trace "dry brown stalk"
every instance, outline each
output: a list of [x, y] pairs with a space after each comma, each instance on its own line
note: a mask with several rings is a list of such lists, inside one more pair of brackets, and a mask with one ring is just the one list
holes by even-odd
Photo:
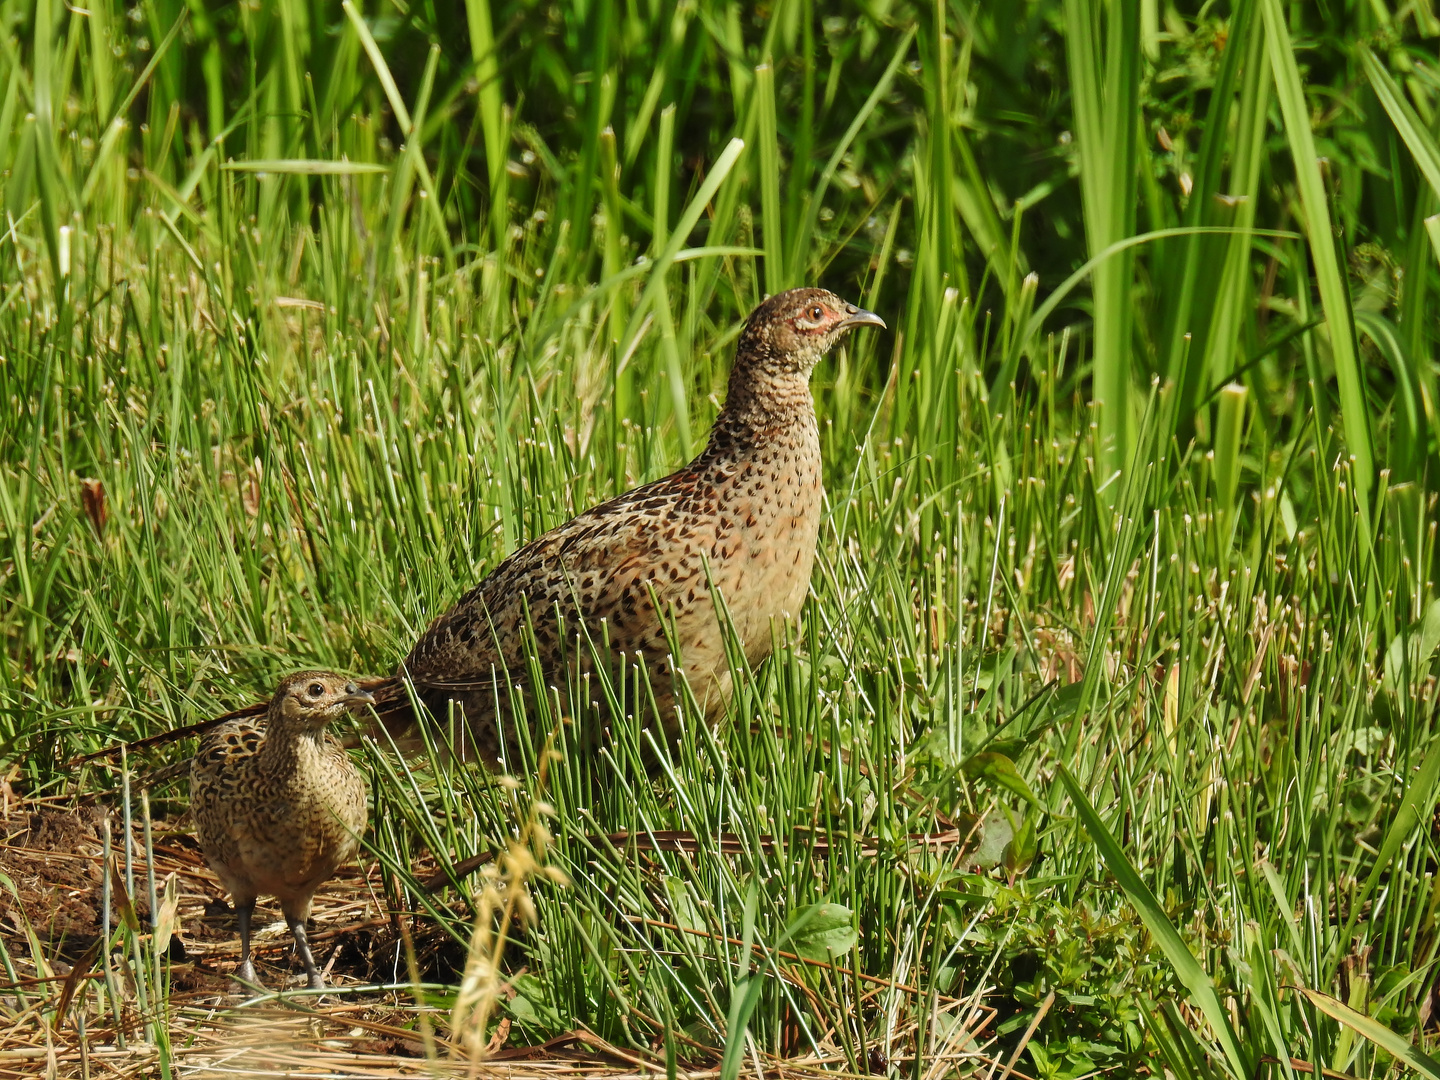
[[[560, 868], [546, 865], [546, 856], [552, 838], [543, 818], [553, 815], [553, 809], [541, 799], [547, 787], [550, 764], [561, 756], [553, 748], [558, 729], [549, 738], [541, 755], [534, 797], [523, 815], [517, 803], [518, 833], [498, 859], [486, 866], [472, 901], [476, 916], [464, 973], [452, 1012], [451, 1031], [470, 1059], [472, 1078], [489, 1052], [488, 1023], [504, 992], [501, 963], [511, 927], [518, 921], [527, 927], [536, 921], [536, 910], [528, 889], [531, 880], [547, 880], [565, 887], [569, 879]], [[503, 776], [499, 782], [513, 793], [519, 790], [519, 781]]]

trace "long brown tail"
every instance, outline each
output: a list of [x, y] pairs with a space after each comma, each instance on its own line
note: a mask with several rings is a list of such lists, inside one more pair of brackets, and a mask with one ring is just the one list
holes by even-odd
[[[357, 680], [357, 685], [375, 696], [375, 713], [379, 718], [378, 724], [368, 715], [359, 718], [359, 731], [384, 742], [386, 732], [394, 739], [401, 741], [414, 724], [415, 716], [410, 697], [402, 680], [390, 675], [386, 677]], [[228, 721], [265, 715], [270, 703], [266, 700], [253, 703], [215, 717], [180, 727], [129, 743], [117, 744], [73, 759], [67, 764], [72, 767], [94, 760], [118, 756], [123, 751], [129, 755], [167, 745], [187, 738], [199, 736]]]
[[[355, 746], [365, 735], [384, 745], [390, 741], [406, 753], [424, 749], [424, 742], [419, 733], [413, 695], [417, 694], [440, 724], [432, 733], [439, 749], [462, 759], [497, 759], [496, 747], [474, 741], [476, 733], [470, 726], [495, 715], [497, 697], [505, 680], [492, 678], [414, 683], [394, 675], [355, 680], [358, 687], [371, 693], [375, 699], [370, 710], [357, 715], [354, 733], [341, 736], [346, 745]], [[126, 744], [118, 744], [71, 760], [70, 767], [94, 760], [117, 756], [123, 751], [132, 754], [200, 735], [230, 720], [262, 716], [270, 704], [262, 700], [221, 715]], [[450, 730], [447, 721], [454, 703], [454, 716], [466, 716], [468, 722]]]
[[74, 758], [68, 764], [68, 768], [95, 760], [117, 756], [123, 751], [131, 754], [161, 746], [189, 737], [201, 735], [215, 727], [230, 720], [262, 715], [267, 711], [269, 701], [261, 701], [209, 719], [180, 727], [129, 743], [116, 744], [91, 753]]

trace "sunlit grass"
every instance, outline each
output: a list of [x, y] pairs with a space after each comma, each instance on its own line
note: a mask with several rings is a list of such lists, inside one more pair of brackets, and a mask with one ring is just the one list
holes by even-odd
[[[517, 545], [590, 504], [680, 464], [716, 414], [739, 321], [767, 290], [816, 281], [884, 315], [894, 332], [858, 340], [816, 372], [829, 506], [806, 615], [774, 660], [740, 676], [735, 704], [718, 731], [691, 722], [673, 747], [623, 724], [583, 761], [557, 710], [540, 709], [528, 763], [552, 729], [568, 756], [548, 777], [552, 862], [571, 882], [536, 886], [537, 928], [512, 944], [511, 1042], [538, 1042], [582, 1025], [633, 1054], [730, 1064], [747, 1029], [759, 1051], [919, 1077], [1006, 1061], [1046, 1078], [1165, 1063], [1175, 1076], [1254, 1075], [1266, 1058], [1373, 1076], [1399, 1066], [1295, 987], [1333, 996], [1417, 1043], [1437, 951], [1431, 822], [1440, 769], [1433, 739], [1435, 371], [1436, 70], [1429, 8], [1342, 10], [1267, 0], [1230, 11], [1091, 4], [743, 8], [721, 3], [544, 10], [473, 2], [461, 14], [277, 4], [218, 9], [9, 6], [0, 65], [0, 165], [7, 169], [0, 254], [0, 590], [0, 737], [27, 793], [119, 795], [113, 767], [62, 768], [73, 755], [178, 726], [249, 701], [301, 666], [388, 673], [429, 620]], [[444, 868], [511, 842], [515, 821], [534, 820], [533, 767], [515, 792], [470, 769], [370, 747], [376, 811], [370, 843], [406, 903], [468, 943], [473, 915], [463, 888], [422, 889], [408, 870], [427, 852]], [[117, 930], [150, 995], [166, 986], [152, 943]], [[94, 1026], [120, 1006], [82, 990]]]

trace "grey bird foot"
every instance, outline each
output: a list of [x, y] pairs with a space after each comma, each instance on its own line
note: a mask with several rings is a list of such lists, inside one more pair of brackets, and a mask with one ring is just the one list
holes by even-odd
[[325, 985], [323, 974], [317, 966], [310, 948], [304, 921], [296, 918], [287, 918], [294, 940], [296, 952], [301, 959], [307, 975], [307, 984], [309, 989], [322, 989]]
[[237, 980], [243, 983], [253, 986], [260, 986], [252, 961], [247, 958], [236, 969], [234, 975]]

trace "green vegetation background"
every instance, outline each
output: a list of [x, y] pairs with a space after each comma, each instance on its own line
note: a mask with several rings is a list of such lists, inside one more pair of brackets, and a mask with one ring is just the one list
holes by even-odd
[[[0, 2], [0, 389], [0, 742], [12, 785], [46, 795], [117, 788], [111, 767], [64, 768], [72, 755], [187, 723], [267, 693], [281, 673], [308, 665], [387, 673], [422, 627], [514, 546], [602, 497], [670, 470], [698, 447], [718, 406], [738, 322], [765, 292], [817, 282], [883, 314], [893, 332], [861, 337], [816, 373], [830, 503], [810, 605], [796, 640], [748, 678], [719, 733], [693, 728], [657, 779], [646, 773], [643, 731], [618, 730], [595, 768], [559, 767], [545, 794], [567, 887], [536, 885], [541, 928], [517, 944], [516, 1039], [539, 1040], [582, 1022], [623, 1047], [723, 1045], [742, 1019], [765, 1051], [839, 1045], [853, 1072], [882, 1054], [905, 1076], [966, 1045], [968, 1005], [990, 1005], [1002, 1055], [1034, 1024], [1021, 1069], [1048, 1078], [1166, 1065], [1176, 1076], [1296, 1075], [1290, 1059], [1367, 1077], [1436, 1067], [1415, 1055], [1436, 979], [1435, 680], [1436, 289], [1440, 24], [1430, 1], [970, 0], [740, 3], [735, 0], [321, 4]], [[398, 899], [419, 902], [406, 868], [422, 849], [455, 859], [502, 844], [533, 798], [533, 770], [514, 794], [453, 767], [414, 773], [374, 750], [375, 854], [393, 866]], [[666, 830], [738, 837], [739, 854], [616, 851], [596, 834]], [[985, 870], [907, 839], [985, 818]], [[434, 918], [468, 941], [465, 893], [432, 901]], [[781, 941], [837, 963], [792, 969]], [[903, 984], [877, 990], [845, 969]]]

